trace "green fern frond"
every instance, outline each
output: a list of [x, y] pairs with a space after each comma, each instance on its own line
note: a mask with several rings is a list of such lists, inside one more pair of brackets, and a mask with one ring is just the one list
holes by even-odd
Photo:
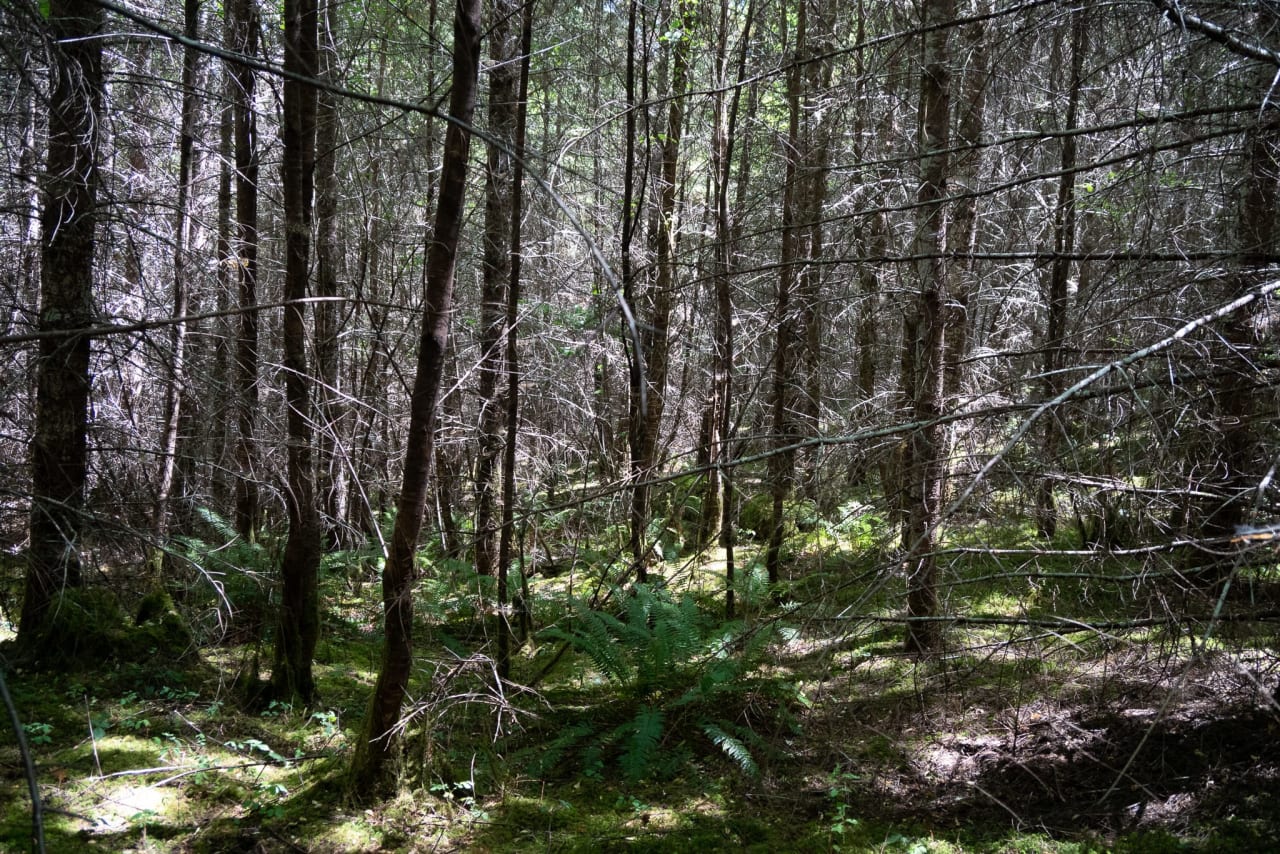
[[716, 724], [705, 722], [702, 726], [703, 733], [746, 774], [750, 776], [757, 776], [759, 772], [758, 766], [748, 747], [738, 738], [730, 734]]
[[592, 724], [583, 722], [566, 728], [555, 738], [540, 747], [530, 769], [537, 776], [545, 776], [551, 773], [561, 761], [567, 751], [574, 747], [596, 730]]
[[225, 518], [207, 507], [197, 507], [196, 512], [197, 516], [214, 531], [217, 535], [227, 541], [232, 541], [238, 538], [238, 533], [233, 525]]
[[646, 706], [640, 709], [635, 718], [618, 728], [617, 732], [626, 737], [620, 762], [624, 775], [628, 781], [635, 782], [647, 775], [651, 768], [664, 728], [664, 716], [661, 710]]

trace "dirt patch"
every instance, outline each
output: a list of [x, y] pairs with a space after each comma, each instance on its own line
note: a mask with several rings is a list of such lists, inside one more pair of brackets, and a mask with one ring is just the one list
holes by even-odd
[[1259, 691], [1257, 674], [1216, 661], [1193, 666], [1146, 662], [1110, 672], [1109, 683], [1102, 687], [1080, 673], [1050, 701], [1039, 690], [1027, 693], [1038, 698], [1023, 705], [1001, 702], [997, 691], [969, 690], [962, 709], [952, 695], [925, 700], [921, 694], [891, 705], [876, 697], [820, 714], [809, 729], [822, 743], [809, 762], [856, 772], [858, 782], [833, 795], [826, 776], [815, 773], [812, 805], [828, 811], [836, 798], [864, 816], [937, 828], [997, 826], [1040, 831], [1063, 837], [1102, 836], [1151, 829], [1178, 835], [1198, 835], [1229, 820], [1274, 830], [1280, 815], [1280, 716], [1268, 691]]

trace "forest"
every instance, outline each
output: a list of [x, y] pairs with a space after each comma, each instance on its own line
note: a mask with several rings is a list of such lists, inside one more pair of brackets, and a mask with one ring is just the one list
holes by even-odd
[[1280, 5], [1271, 0], [477, 0], [0, 0], [0, 701], [0, 850], [157, 852], [596, 851], [1153, 852], [1275, 850], [1280, 833]]

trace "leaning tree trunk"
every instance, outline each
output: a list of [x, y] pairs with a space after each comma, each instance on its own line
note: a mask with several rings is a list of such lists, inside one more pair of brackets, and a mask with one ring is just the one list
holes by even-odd
[[[283, 190], [285, 229], [285, 301], [283, 325], [283, 357], [287, 414], [287, 487], [285, 495], [289, 526], [281, 567], [282, 589], [272, 677], [272, 693], [277, 698], [311, 703], [315, 693], [312, 662], [319, 631], [318, 579], [321, 545], [312, 460], [312, 418], [306, 348], [305, 314], [311, 249], [310, 240], [315, 155], [316, 89], [293, 78], [285, 79], [283, 94]], [[312, 78], [316, 71], [318, 14], [316, 0], [284, 0], [285, 70]]]
[[917, 193], [918, 209], [914, 250], [919, 281], [914, 336], [914, 363], [910, 387], [911, 418], [918, 425], [910, 440], [906, 473], [907, 518], [905, 531], [908, 623], [905, 645], [908, 652], [932, 652], [941, 645], [941, 631], [935, 619], [938, 612], [935, 545], [940, 522], [946, 469], [942, 424], [943, 393], [947, 282], [944, 200], [947, 182], [950, 109], [949, 29], [931, 28], [955, 19], [955, 0], [939, 0], [923, 4], [923, 67], [921, 75], [919, 141], [921, 182]]
[[53, 335], [41, 340], [36, 372], [36, 407], [32, 454], [32, 494], [27, 578], [19, 627], [19, 645], [34, 649], [52, 602], [61, 589], [81, 583], [80, 538], [87, 473], [87, 429], [90, 388], [90, 338], [78, 332], [93, 325], [93, 284], [97, 193], [100, 181], [97, 159], [103, 92], [101, 10], [86, 0], [50, 0], [47, 19], [53, 45], [50, 60], [49, 121], [43, 209], [39, 330]]
[[428, 495], [428, 477], [434, 444], [434, 419], [445, 361], [458, 241], [462, 221], [470, 135], [464, 128], [471, 122], [475, 104], [480, 50], [480, 0], [458, 0], [454, 25], [453, 80], [450, 102], [451, 121], [446, 134], [438, 207], [427, 259], [427, 288], [417, 370], [411, 401], [403, 480], [389, 554], [382, 575], [385, 633], [380, 671], [353, 756], [350, 780], [353, 797], [368, 798], [386, 792], [391, 782], [391, 763], [399, 743], [396, 730], [413, 662], [412, 605], [414, 558]]

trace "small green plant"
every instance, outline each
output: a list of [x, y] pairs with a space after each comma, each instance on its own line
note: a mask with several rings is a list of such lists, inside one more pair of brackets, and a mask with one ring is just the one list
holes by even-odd
[[269, 819], [278, 819], [284, 817], [285, 809], [281, 801], [290, 794], [288, 788], [279, 782], [271, 781], [259, 781], [253, 791], [242, 805], [247, 812], [259, 817]]
[[293, 710], [292, 704], [290, 703], [278, 700], [271, 700], [266, 709], [261, 712], [261, 716], [265, 718], [284, 718], [291, 714]]
[[30, 722], [23, 725], [29, 743], [33, 745], [46, 745], [51, 744], [53, 728], [50, 724], [39, 722]]
[[859, 776], [841, 769], [838, 765], [827, 777], [827, 796], [832, 805], [832, 811], [828, 819], [827, 828], [832, 851], [853, 850], [847, 847], [850, 838], [860, 825], [859, 819], [855, 818], [848, 801], [853, 784], [859, 780]]
[[326, 738], [332, 738], [339, 734], [339, 720], [337, 712], [332, 710], [326, 711], [317, 711], [312, 713], [311, 719], [317, 723]]

